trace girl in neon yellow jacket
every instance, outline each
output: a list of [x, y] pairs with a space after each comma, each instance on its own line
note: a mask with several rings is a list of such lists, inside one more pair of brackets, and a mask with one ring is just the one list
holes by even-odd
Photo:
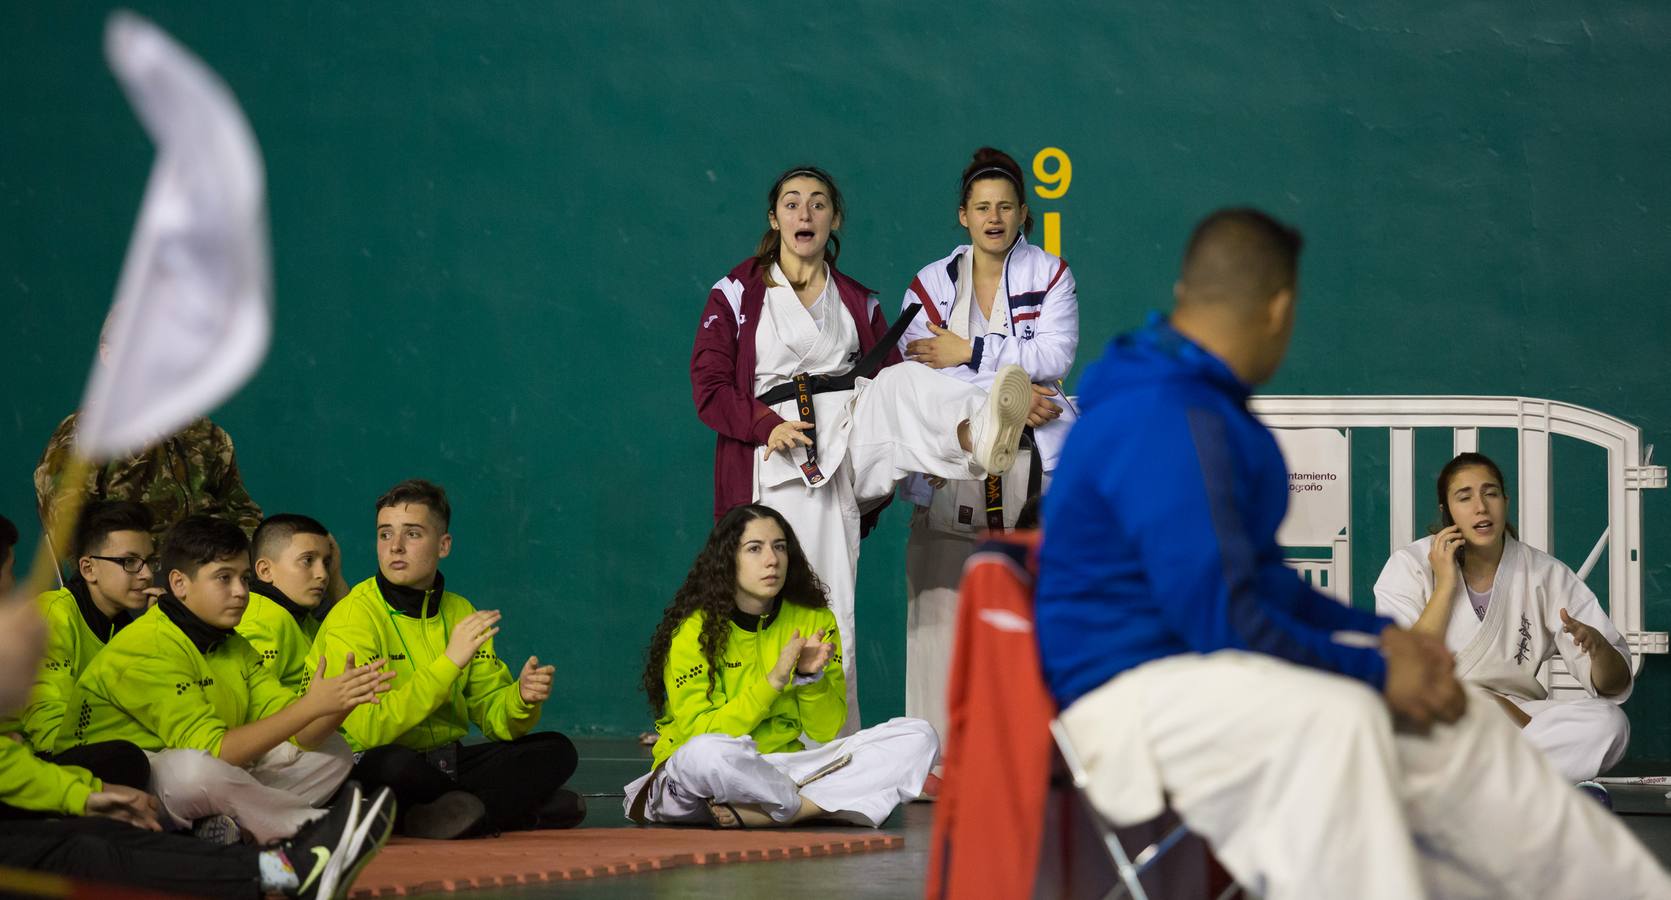
[[[787, 825], [823, 817], [879, 827], [897, 804], [916, 797], [938, 752], [934, 731], [924, 721], [900, 718], [837, 740], [847, 715], [845, 683], [835, 620], [822, 586], [784, 517], [769, 507], [751, 504], [733, 508], [720, 520], [664, 615], [650, 644], [642, 685], [658, 718], [654, 770], [626, 787], [625, 808], [630, 819], [665, 823]], [[803, 733], [823, 746], [807, 752], [799, 738]]]

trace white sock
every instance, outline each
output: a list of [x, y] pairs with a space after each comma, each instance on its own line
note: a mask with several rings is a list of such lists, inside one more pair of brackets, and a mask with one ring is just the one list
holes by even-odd
[[278, 850], [264, 850], [259, 855], [260, 885], [263, 890], [287, 892], [299, 889], [299, 879], [291, 863], [283, 852]]

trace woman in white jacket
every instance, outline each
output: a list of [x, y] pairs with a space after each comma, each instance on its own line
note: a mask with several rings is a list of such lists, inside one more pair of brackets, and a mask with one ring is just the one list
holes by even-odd
[[1075, 278], [1064, 261], [1026, 242], [1032, 223], [1025, 199], [1025, 182], [1019, 165], [1004, 152], [985, 146], [976, 151], [962, 175], [958, 218], [970, 241], [919, 271], [905, 294], [901, 311], [922, 304], [900, 342], [905, 357], [985, 388], [1004, 365], [1020, 365], [1034, 385], [1035, 403], [1029, 418], [1035, 445], [1031, 454], [1019, 454], [1012, 470], [984, 480], [947, 482], [920, 475], [907, 481], [901, 493], [915, 504], [908, 546], [907, 715], [928, 720], [945, 739], [945, 691], [955, 630], [958, 580], [979, 531], [1012, 527], [1027, 497], [1042, 491], [1074, 415], [1060, 388], [1072, 365], [1079, 337]]
[[[1456, 676], [1490, 691], [1511, 719], [1564, 777], [1575, 782], [1588, 780], [1620, 761], [1628, 745], [1629, 721], [1619, 706], [1632, 692], [1628, 644], [1599, 605], [1593, 592], [1564, 563], [1517, 540], [1509, 520], [1503, 477], [1495, 463], [1479, 453], [1463, 453], [1446, 465], [1438, 478], [1439, 527], [1436, 533], [1394, 552], [1375, 585], [1376, 611], [1394, 619], [1400, 626], [1442, 637], [1455, 655]], [[1541, 666], [1557, 652], [1589, 696], [1571, 700], [1553, 700], [1536, 677]]]

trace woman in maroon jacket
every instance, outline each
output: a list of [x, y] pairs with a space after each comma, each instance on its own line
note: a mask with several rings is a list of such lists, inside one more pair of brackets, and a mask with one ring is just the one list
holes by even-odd
[[767, 225], [756, 252], [713, 287], [697, 330], [690, 369], [698, 417], [716, 431], [715, 518], [736, 505], [757, 501], [780, 511], [800, 537], [816, 574], [826, 587], [840, 628], [848, 690], [847, 734], [859, 727], [852, 608], [862, 513], [884, 505], [898, 480], [915, 471], [959, 480], [1009, 468], [1033, 395], [1026, 373], [1014, 365], [1000, 372], [989, 391], [945, 376], [917, 363], [901, 363], [874, 292], [835, 269], [844, 204], [833, 179], [821, 169], [800, 165], [777, 177], [768, 194]]

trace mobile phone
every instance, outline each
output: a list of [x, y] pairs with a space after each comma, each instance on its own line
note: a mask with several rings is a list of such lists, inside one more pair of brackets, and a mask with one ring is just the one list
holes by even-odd
[[[1448, 506], [1441, 504], [1439, 514], [1440, 530], [1454, 526], [1456, 524], [1448, 510]], [[1455, 552], [1455, 560], [1460, 567], [1463, 563], [1467, 544], [1465, 539]]]

